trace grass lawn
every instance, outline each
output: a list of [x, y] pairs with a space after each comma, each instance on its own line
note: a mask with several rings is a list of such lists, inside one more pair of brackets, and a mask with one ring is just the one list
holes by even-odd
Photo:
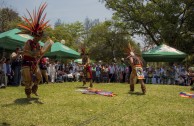
[[0, 107], [0, 126], [70, 126], [138, 126], [194, 126], [194, 99], [190, 98], [183, 98], [179, 96], [179, 93], [185, 91], [189, 91], [190, 87], [177, 86], [173, 85], [155, 85], [147, 84], [147, 95], [141, 95], [137, 92], [141, 92], [139, 83], [135, 85], [135, 93], [131, 94], [128, 93], [129, 89], [129, 84], [94, 84], [94, 87], [98, 89], [103, 89], [107, 91], [112, 91], [118, 95], [113, 97], [109, 97], [98, 95], [93, 95], [81, 94], [81, 92], [75, 91], [83, 84], [80, 82], [70, 82], [66, 83], [48, 84], [40, 85], [38, 92], [40, 96], [39, 97], [33, 96], [31, 100], [26, 99], [24, 92], [24, 87], [8, 87], [5, 89], [0, 89]]

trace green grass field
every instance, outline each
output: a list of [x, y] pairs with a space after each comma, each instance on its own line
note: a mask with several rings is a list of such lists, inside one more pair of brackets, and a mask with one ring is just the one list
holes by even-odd
[[0, 125], [5, 126], [87, 126], [156, 126], [194, 126], [194, 99], [190, 98], [183, 98], [179, 96], [179, 93], [185, 91], [189, 91], [190, 87], [177, 86], [173, 85], [155, 85], [147, 84], [147, 95], [141, 95], [140, 84], [135, 84], [135, 93], [129, 94], [129, 84], [94, 84], [94, 87], [98, 89], [103, 89], [107, 91], [112, 91], [118, 95], [114, 97], [109, 97], [98, 95], [89, 95], [76, 91], [83, 83], [79, 83], [69, 82], [70, 83], [45, 84], [39, 86], [39, 97], [32, 96], [31, 100], [26, 99], [24, 92], [24, 87], [8, 87], [5, 89], [0, 89], [0, 98], [1, 96], [0, 105], [1, 105], [0, 112]]

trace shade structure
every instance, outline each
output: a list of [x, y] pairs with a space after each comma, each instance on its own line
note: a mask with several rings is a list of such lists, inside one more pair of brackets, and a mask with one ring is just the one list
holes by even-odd
[[[82, 59], [81, 58], [79, 59], [75, 59], [74, 62], [77, 63], [82, 64]], [[95, 61], [94, 60], [90, 60], [90, 63], [94, 63]]]
[[[8, 31], [7, 31], [0, 34], [0, 48], [11, 50], [15, 50], [17, 48], [15, 47], [20, 47], [24, 46], [24, 44], [28, 39], [32, 39], [33, 37], [26, 34], [16, 34], [22, 31], [18, 29], [13, 29]], [[42, 47], [44, 44], [43, 42], [39, 42]]]
[[82, 64], [82, 59], [75, 59], [74, 62], [77, 63]]
[[164, 44], [161, 45], [156, 47], [155, 48], [142, 53], [142, 56], [145, 61], [150, 62], [179, 62], [185, 59], [187, 55], [187, 54], [183, 52], [171, 47]]
[[80, 53], [79, 53], [72, 49], [64, 45], [59, 42], [55, 42], [52, 46], [50, 52], [46, 53], [45, 56], [52, 57], [65, 58], [69, 58], [73, 59], [78, 58], [80, 57]]

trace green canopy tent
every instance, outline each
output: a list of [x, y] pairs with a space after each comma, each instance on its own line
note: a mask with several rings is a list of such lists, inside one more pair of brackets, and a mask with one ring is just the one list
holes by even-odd
[[[0, 34], [0, 48], [6, 49], [9, 50], [14, 50], [17, 48], [15, 47], [20, 47], [24, 46], [24, 44], [28, 39], [32, 39], [34, 37], [24, 34], [16, 34], [22, 31], [18, 29], [13, 29], [8, 31], [7, 31]], [[42, 47], [44, 44], [43, 42], [39, 42]]]
[[55, 42], [52, 46], [50, 52], [46, 53], [45, 56], [59, 58], [68, 58], [73, 59], [78, 58], [80, 57], [80, 53], [79, 53], [72, 49], [64, 45], [59, 42]]
[[[75, 59], [74, 62], [77, 63], [82, 64], [82, 59]], [[90, 60], [91, 64], [92, 63], [96, 62], [94, 60]]]
[[74, 62], [77, 63], [82, 64], [82, 59], [75, 59]]
[[142, 56], [145, 61], [150, 62], [179, 62], [185, 59], [187, 55], [187, 54], [176, 49], [168, 46], [164, 44], [161, 45], [156, 47], [155, 48], [142, 53]]

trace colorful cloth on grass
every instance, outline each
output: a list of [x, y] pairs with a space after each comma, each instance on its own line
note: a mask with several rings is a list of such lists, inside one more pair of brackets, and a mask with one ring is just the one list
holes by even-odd
[[194, 98], [194, 94], [193, 93], [185, 92], [180, 92], [180, 94], [178, 94], [182, 97], [189, 98]]
[[83, 92], [81, 93], [84, 94], [92, 94], [92, 95], [96, 94], [110, 97], [116, 96], [117, 95], [112, 92], [102, 90], [91, 88], [87, 88], [89, 89], [78, 89], [77, 91]]

